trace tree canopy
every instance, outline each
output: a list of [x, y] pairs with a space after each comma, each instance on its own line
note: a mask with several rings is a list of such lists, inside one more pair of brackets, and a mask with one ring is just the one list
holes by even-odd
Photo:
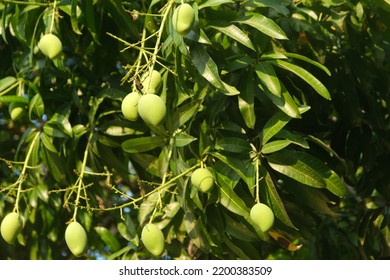
[[[390, 31], [390, 4], [388, 0], [281, 0], [221, 0], [161, 1], [78, 0], [30, 1], [2, 0], [0, 4], [0, 181], [1, 259], [357, 259], [390, 258], [390, 113]], [[253, 206], [264, 205], [265, 212], [252, 213]], [[160, 240], [158, 245], [150, 245], [149, 239]]]

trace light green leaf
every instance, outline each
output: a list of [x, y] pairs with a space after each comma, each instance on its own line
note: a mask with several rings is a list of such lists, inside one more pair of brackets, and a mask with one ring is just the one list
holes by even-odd
[[319, 160], [313, 157], [308, 154], [303, 152], [283, 150], [266, 156], [268, 163], [272, 169], [306, 185], [317, 188], [326, 188], [326, 183], [323, 177], [323, 173], [327, 171], [326, 166]]
[[271, 63], [263, 61], [256, 65], [256, 73], [260, 81], [264, 88], [266, 88], [269, 92], [278, 97], [281, 97], [281, 85], [279, 80], [277, 76]]
[[291, 141], [287, 140], [277, 140], [269, 142], [262, 146], [261, 153], [264, 154], [268, 154], [273, 153], [277, 151], [281, 150], [288, 146], [288, 145], [292, 143]]
[[217, 158], [226, 165], [236, 172], [239, 176], [240, 177], [246, 181], [244, 182], [249, 182], [247, 177], [247, 173], [246, 168], [244, 164], [241, 160], [231, 156], [226, 156], [221, 153], [212, 153], [211, 155]]
[[236, 22], [244, 24], [251, 26], [255, 28], [261, 32], [273, 38], [278, 39], [286, 40], [288, 38], [284, 32], [273, 20], [258, 13], [246, 13], [246, 15], [241, 17], [236, 20]]
[[276, 217], [286, 225], [290, 227], [295, 228], [292, 222], [278, 193], [275, 185], [269, 173], [263, 165], [260, 168], [260, 175], [262, 179], [260, 181], [260, 193], [263, 193], [262, 197], [266, 197], [267, 200]]
[[160, 147], [164, 146], [165, 142], [165, 141], [164, 137], [160, 136], [145, 136], [147, 137], [142, 137], [131, 139], [129, 139], [125, 141], [121, 144], [123, 150], [128, 153], [139, 153], [149, 151], [154, 149]]
[[107, 246], [110, 250], [111, 252], [115, 252], [119, 250], [121, 248], [120, 245], [120, 244], [116, 237], [106, 228], [102, 226], [97, 226], [96, 225], [95, 230], [102, 240]]
[[270, 118], [266, 123], [263, 128], [261, 134], [261, 141], [262, 145], [264, 145], [275, 135], [291, 120], [291, 117], [286, 115], [282, 112], [278, 112]]
[[[14, 77], [12, 76], [8, 76], [3, 78], [0, 80], [0, 95], [2, 95], [4, 90], [6, 90], [18, 82], [18, 80]], [[3, 33], [5, 33], [4, 31]]]
[[290, 53], [286, 52], [288, 53], [283, 53], [286, 57], [299, 59], [303, 61], [307, 62], [319, 68], [325, 72], [328, 76], [331, 76], [331, 73], [327, 67], [322, 64], [307, 57], [296, 53]]
[[44, 113], [44, 105], [43, 100], [40, 94], [35, 94], [37, 95], [34, 95], [30, 102], [29, 107], [29, 116], [31, 120], [34, 113], [37, 117], [41, 117]]
[[199, 44], [195, 44], [190, 50], [192, 61], [194, 65], [201, 75], [214, 86], [219, 89], [224, 90], [224, 85], [219, 75], [217, 66], [206, 50], [206, 48]]
[[178, 147], [183, 147], [188, 145], [197, 139], [197, 138], [194, 137], [185, 133], [179, 133], [175, 135], [175, 145]]
[[209, 0], [205, 2], [200, 5], [199, 6], [199, 10], [200, 10], [207, 7], [211, 7], [218, 6], [222, 4], [230, 3], [234, 3], [234, 1], [232, 0]]
[[212, 22], [210, 26], [210, 27], [215, 29], [222, 33], [223, 33], [233, 39], [247, 47], [255, 51], [255, 49], [248, 35], [245, 33], [238, 27], [236, 25], [230, 24], [230, 26], [228, 22]]
[[280, 67], [293, 73], [305, 81], [320, 95], [326, 99], [330, 100], [331, 99], [330, 94], [326, 87], [314, 76], [309, 72], [303, 68], [294, 64], [281, 60], [276, 60], [272, 61], [272, 63], [279, 67]]
[[300, 135], [292, 133], [286, 129], [281, 129], [274, 137], [281, 138], [288, 140], [292, 143], [302, 147], [302, 148], [309, 149], [309, 145], [305, 138]]
[[71, 25], [74, 33], [81, 35], [82, 34], [79, 28], [78, 23], [78, 13], [79, 9], [78, 5], [77, 5], [79, 1], [77, 0], [72, 0], [71, 3]]

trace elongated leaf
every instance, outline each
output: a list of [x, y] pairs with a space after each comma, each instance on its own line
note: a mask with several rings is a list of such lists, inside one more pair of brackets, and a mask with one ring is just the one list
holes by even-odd
[[118, 0], [106, 0], [102, 2], [104, 6], [111, 16], [119, 28], [120, 28], [125, 32], [131, 36], [133, 40], [137, 40], [139, 39], [139, 35], [138, 30], [136, 24], [132, 20], [130, 16], [126, 11], [123, 6], [123, 5], [122, 1]]
[[71, 3], [71, 24], [73, 31], [77, 34], [82, 34], [79, 28], [78, 23], [78, 5], [77, 5], [79, 1], [77, 0], [72, 0]]
[[282, 88], [281, 96], [279, 97], [273, 94], [265, 87], [260, 84], [259, 85], [259, 86], [264, 92], [271, 101], [283, 112], [289, 116], [293, 118], [301, 118], [301, 113], [300, 115], [299, 109], [297, 105], [292, 97], [283, 84], [284, 83], [280, 83]]
[[225, 138], [218, 139], [215, 145], [216, 150], [221, 150], [229, 152], [238, 153], [242, 154], [243, 153], [248, 153], [252, 150], [249, 144], [245, 139], [234, 137], [223, 137]]
[[288, 140], [292, 143], [302, 147], [302, 148], [309, 149], [309, 145], [305, 138], [297, 134], [295, 134], [283, 128], [275, 135], [275, 137], [280, 138], [282, 138]]
[[240, 177], [237, 177], [237, 174], [230, 172], [230, 168], [226, 166], [218, 165], [213, 167], [216, 172], [217, 180], [219, 187], [219, 202], [226, 208], [230, 211], [245, 218], [246, 221], [253, 226], [260, 238], [264, 240], [266, 237], [264, 233], [260, 229], [258, 226], [256, 226], [250, 218], [249, 213], [250, 209], [246, 205], [244, 201], [236, 194], [231, 186], [231, 180], [238, 181]]
[[249, 128], [254, 128], [254, 126], [256, 121], [256, 117], [254, 109], [254, 81], [252, 73], [248, 73], [247, 75], [247, 79], [242, 84], [240, 88], [240, 94], [238, 97], [238, 103], [241, 114], [246, 124]]
[[220, 6], [218, 5], [229, 3], [234, 3], [234, 1], [232, 0], [209, 0], [205, 2], [200, 5], [199, 6], [199, 10], [200, 10], [207, 7]]
[[268, 154], [273, 153], [277, 151], [281, 150], [288, 146], [288, 145], [292, 143], [291, 141], [287, 140], [277, 140], [269, 142], [262, 146], [261, 153], [264, 154]]
[[223, 33], [236, 41], [249, 48], [255, 51], [255, 49], [248, 35], [241, 30], [240, 28], [233, 24], [229, 24], [225, 22], [222, 22], [214, 23], [214, 21], [210, 27], [215, 29], [222, 33]]
[[29, 107], [29, 115], [32, 120], [32, 117], [34, 113], [37, 117], [41, 117], [44, 113], [44, 105], [43, 100], [40, 94], [35, 94], [37, 95], [34, 95], [30, 102]]
[[197, 139], [197, 138], [194, 137], [185, 133], [177, 133], [175, 137], [175, 145], [178, 147], [183, 147], [188, 145]]
[[312, 187], [321, 188], [325, 188], [326, 184], [323, 177], [323, 173], [327, 171], [326, 166], [322, 162], [306, 153], [302, 152], [294, 151], [283, 150], [281, 151], [267, 155], [266, 157], [271, 168], [301, 183]]
[[219, 89], [224, 90], [224, 86], [218, 72], [218, 68], [216, 64], [210, 56], [204, 47], [199, 44], [195, 44], [190, 50], [193, 64], [197, 69], [202, 76], [214, 86]]
[[258, 13], [248, 13], [244, 16], [243, 16], [236, 20], [236, 22], [244, 24], [251, 26], [255, 28], [261, 32], [273, 38], [278, 39], [286, 40], [288, 38], [282, 29], [272, 20]]
[[291, 120], [291, 117], [286, 115], [282, 112], [278, 112], [268, 120], [264, 126], [262, 131], [261, 134], [261, 141], [262, 145], [264, 145], [275, 135]]
[[292, 222], [278, 193], [275, 185], [269, 173], [263, 165], [260, 168], [260, 175], [262, 179], [260, 181], [260, 193], [264, 195], [261, 195], [266, 198], [269, 205], [273, 211], [276, 217], [286, 225], [290, 227], [295, 228]]
[[226, 156], [221, 153], [212, 153], [212, 157], [213, 156], [217, 158], [222, 162], [232, 169], [242, 178], [247, 182], [247, 176], [246, 169], [244, 163], [240, 160], [234, 157], [230, 156]]
[[95, 13], [93, 5], [93, 0], [85, 0], [85, 6], [86, 12], [85, 10], [86, 25], [94, 40], [96, 42], [100, 44], [99, 39], [99, 32], [97, 32], [96, 25], [95, 17]]
[[122, 148], [125, 152], [130, 153], [139, 153], [149, 151], [154, 149], [160, 147], [164, 146], [165, 142], [164, 138], [161, 136], [148, 136], [146, 137], [141, 137], [127, 140], [122, 143]]
[[299, 77], [305, 81], [320, 95], [326, 99], [330, 100], [331, 98], [330, 94], [326, 87], [314, 76], [309, 72], [303, 68], [294, 64], [281, 60], [276, 60], [272, 61], [272, 63], [278, 66], [295, 74]]
[[328, 76], [331, 76], [331, 73], [327, 67], [322, 64], [307, 57], [296, 53], [283, 53], [286, 57], [299, 59], [303, 61], [307, 62], [319, 68], [325, 72]]
[[[15, 77], [12, 76], [8, 76], [3, 78], [0, 80], [0, 95], [1, 95], [3, 91], [4, 91], [13, 85], [18, 81]], [[4, 31], [3, 33], [5, 33]]]
[[115, 252], [119, 250], [121, 248], [120, 245], [120, 244], [116, 237], [106, 228], [102, 226], [99, 226], [95, 227], [95, 230], [100, 237], [110, 250], [111, 252]]
[[278, 97], [281, 97], [281, 85], [279, 80], [277, 76], [271, 63], [267, 62], [262, 62], [256, 65], [256, 73], [259, 79], [263, 86], [264, 87], [269, 90], [269, 92]]

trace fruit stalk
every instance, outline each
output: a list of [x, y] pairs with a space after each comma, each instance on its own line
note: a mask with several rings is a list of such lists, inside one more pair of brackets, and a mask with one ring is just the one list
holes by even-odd
[[57, 0], [55, 0], [53, 5], [52, 12], [52, 16], [50, 28], [49, 33], [52, 33], [54, 26], [54, 24], [55, 16], [57, 8]]
[[19, 211], [19, 205], [20, 195], [22, 188], [23, 178], [25, 177], [26, 171], [28, 167], [28, 163], [32, 154], [32, 152], [36, 143], [36, 142], [39, 137], [39, 132], [36, 132], [36, 134], [32, 141], [27, 153], [26, 156], [21, 173], [18, 180], [18, 187], [17, 194], [15, 202], [14, 211], [18, 213]]
[[88, 152], [93, 133], [90, 133], [87, 144], [86, 148], [85, 148], [83, 160], [79, 177], [78, 178], [76, 185], [77, 189], [77, 193], [75, 203], [75, 207], [73, 216], [72, 220], [75, 221], [76, 221], [77, 212], [79, 204], [80, 199], [80, 195], [83, 182], [83, 178], [86, 167], [87, 160], [88, 156]]

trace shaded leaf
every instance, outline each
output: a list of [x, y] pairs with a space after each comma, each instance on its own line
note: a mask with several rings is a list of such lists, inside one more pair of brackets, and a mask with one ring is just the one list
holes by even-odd
[[297, 181], [310, 186], [318, 188], [322, 188], [327, 187], [322, 175], [324, 171], [324, 166], [322, 162], [306, 153], [294, 151], [283, 150], [266, 156], [268, 163], [271, 167], [273, 169]]
[[160, 136], [148, 136], [146, 137], [140, 137], [132, 139], [129, 139], [125, 141], [121, 144], [123, 150], [128, 153], [139, 153], [149, 151], [154, 149], [160, 147], [164, 146], [165, 142], [165, 141], [164, 137]]
[[238, 103], [241, 114], [248, 128], [254, 128], [255, 123], [256, 121], [256, 117], [254, 107], [254, 81], [252, 73], [247, 73], [247, 77], [243, 83], [241, 84], [240, 91], [240, 95], [238, 95]]
[[261, 132], [261, 141], [262, 145], [264, 145], [274, 136], [291, 120], [291, 117], [287, 115], [282, 112], [278, 112], [270, 118], [266, 123], [263, 128]]
[[279, 67], [280, 67], [293, 73], [305, 81], [320, 95], [326, 99], [330, 100], [331, 99], [330, 94], [326, 87], [314, 76], [309, 72], [303, 68], [294, 64], [281, 60], [276, 60], [272, 61], [272, 63]]
[[285, 40], [288, 39], [286, 35], [282, 29], [272, 20], [258, 13], [246, 13], [246, 15], [241, 17], [236, 20], [236, 22], [244, 24], [251, 26], [255, 28], [261, 32], [273, 38], [277, 39], [281, 39]]
[[256, 65], [256, 73], [259, 79], [262, 84], [269, 92], [278, 97], [281, 97], [281, 85], [272, 65], [268, 62], [263, 61]]
[[209, 0], [205, 2], [200, 5], [199, 6], [199, 10], [200, 10], [207, 7], [211, 7], [218, 6], [222, 4], [230, 3], [234, 3], [234, 1], [232, 0]]
[[95, 230], [102, 240], [107, 246], [110, 250], [111, 252], [115, 252], [119, 250], [120, 248], [120, 244], [116, 237], [106, 228], [102, 226], [97, 226], [96, 225]]
[[224, 137], [222, 138], [217, 140], [215, 144], [215, 149], [220, 150], [226, 151], [227, 152], [240, 153], [240, 154], [244, 153], [248, 153], [252, 150], [247, 140], [241, 138], [235, 137]]
[[277, 140], [269, 142], [262, 146], [261, 153], [264, 154], [268, 154], [273, 153], [277, 151], [281, 150], [288, 146], [288, 145], [292, 143], [291, 141], [287, 140]]

